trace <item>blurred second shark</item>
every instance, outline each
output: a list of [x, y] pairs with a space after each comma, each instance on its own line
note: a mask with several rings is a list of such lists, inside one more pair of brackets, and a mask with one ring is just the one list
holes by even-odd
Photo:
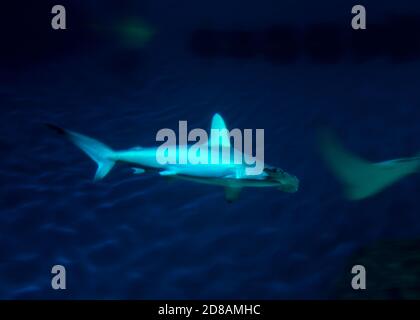
[[362, 158], [346, 149], [340, 142], [336, 135], [331, 131], [327, 129], [321, 129], [318, 135], [318, 145], [321, 155], [328, 167], [343, 186], [346, 197], [350, 200], [359, 200], [373, 196], [405, 177], [420, 171], [420, 154], [413, 157], [402, 158], [373, 163]]

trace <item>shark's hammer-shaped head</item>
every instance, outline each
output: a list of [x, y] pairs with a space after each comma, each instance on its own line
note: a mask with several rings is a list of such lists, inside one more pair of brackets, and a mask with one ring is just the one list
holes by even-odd
[[266, 166], [264, 170], [268, 177], [268, 179], [270, 179], [277, 182], [278, 184], [278, 189], [285, 192], [291, 192], [289, 193], [297, 192], [299, 188], [299, 179], [295, 176], [290, 174], [279, 168], [273, 167], [268, 167]]

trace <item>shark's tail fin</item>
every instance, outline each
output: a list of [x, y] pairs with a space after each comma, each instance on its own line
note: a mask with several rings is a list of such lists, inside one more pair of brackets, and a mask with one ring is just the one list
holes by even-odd
[[420, 171], [420, 157], [406, 158], [393, 160], [377, 163], [371, 163], [361, 158], [345, 149], [334, 134], [328, 130], [321, 130], [318, 136], [318, 144], [321, 154], [327, 165], [338, 179], [344, 186], [346, 196], [351, 200], [357, 200], [369, 197], [377, 193], [396, 182], [402, 178], [412, 173]]
[[85, 153], [93, 160], [95, 161], [98, 167], [94, 179], [95, 181], [99, 180], [105, 177], [113, 167], [115, 165], [115, 161], [111, 159], [114, 151], [110, 148], [104, 144], [94, 139], [75, 132], [69, 131], [52, 124], [46, 124], [49, 128], [55, 131], [60, 134], [65, 136]]

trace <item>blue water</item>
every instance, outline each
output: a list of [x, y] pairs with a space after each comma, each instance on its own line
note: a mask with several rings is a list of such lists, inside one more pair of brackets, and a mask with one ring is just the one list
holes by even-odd
[[[337, 284], [349, 270], [345, 269], [351, 255], [360, 247], [379, 240], [415, 238], [420, 235], [420, 206], [417, 201], [420, 181], [418, 176], [409, 177], [376, 196], [360, 202], [348, 202], [343, 198], [340, 187], [323, 165], [315, 149], [314, 131], [321, 122], [335, 129], [348, 147], [369, 159], [378, 160], [415, 155], [420, 149], [419, 62], [396, 64], [381, 59], [360, 64], [320, 65], [302, 62], [290, 65], [278, 65], [262, 60], [237, 60], [225, 58], [209, 61], [193, 56], [187, 51], [174, 49], [176, 58], [168, 58], [162, 52], [150, 56], [129, 79], [107, 74], [91, 56], [78, 56], [59, 62], [52, 61], [33, 68], [18, 79], [2, 83], [0, 90], [2, 113], [0, 120], [0, 298], [130, 298], [143, 299], [166, 298], [235, 298], [284, 299], [331, 298]], [[162, 128], [177, 128], [178, 120], [188, 120], [190, 128], [208, 128], [214, 112], [222, 113], [229, 128], [265, 128], [265, 161], [300, 177], [301, 187], [298, 193], [286, 194], [274, 189], [245, 189], [237, 203], [226, 203], [221, 188], [180, 181], [169, 182], [155, 175], [133, 176], [129, 167], [117, 166], [103, 181], [92, 183], [95, 164], [72, 145], [44, 127], [42, 123], [51, 122], [96, 138], [116, 149], [155, 145], [155, 133]], [[51, 289], [51, 267], [56, 264], [65, 265], [67, 272], [67, 290], [55, 291]]]

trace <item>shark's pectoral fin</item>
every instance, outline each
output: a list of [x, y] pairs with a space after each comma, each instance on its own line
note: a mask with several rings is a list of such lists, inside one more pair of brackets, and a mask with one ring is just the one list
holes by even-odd
[[232, 202], [233, 202], [239, 198], [242, 188], [238, 187], [225, 187], [225, 200], [231, 203]]
[[146, 171], [145, 170], [141, 168], [137, 168], [133, 167], [132, 170], [133, 170], [133, 174], [142, 174]]

